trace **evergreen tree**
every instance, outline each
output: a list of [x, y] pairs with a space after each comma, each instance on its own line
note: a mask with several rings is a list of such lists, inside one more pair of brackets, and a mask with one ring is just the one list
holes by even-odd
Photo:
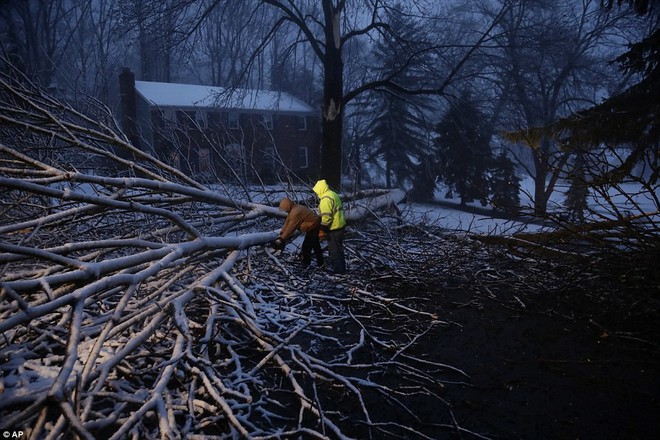
[[[403, 186], [412, 183], [412, 177], [417, 171], [424, 153], [428, 148], [425, 113], [430, 107], [426, 98], [421, 96], [398, 95], [389, 90], [376, 90], [371, 94], [374, 118], [368, 137], [373, 148], [369, 156], [369, 160], [380, 161], [383, 167], [387, 188], [394, 185]], [[375, 65], [383, 65], [381, 75], [390, 78], [405, 88], [420, 83], [423, 73], [420, 68], [425, 64], [425, 57], [415, 57], [414, 54], [421, 52], [420, 47], [424, 45], [418, 25], [408, 17], [403, 15], [395, 15], [390, 23], [391, 33], [386, 33], [384, 37], [376, 46], [374, 51]]]
[[503, 150], [493, 161], [490, 176], [490, 191], [492, 199], [492, 203], [497, 210], [513, 212], [517, 211], [520, 205], [520, 178], [516, 175], [514, 163], [509, 159]]
[[[656, 20], [656, 26], [640, 41], [629, 46], [629, 50], [617, 59], [623, 75], [636, 74], [639, 81], [623, 91], [608, 98], [598, 105], [578, 112], [557, 122], [557, 129], [564, 129], [568, 132], [564, 137], [563, 142], [581, 146], [586, 144], [595, 147], [603, 145], [617, 145], [628, 144], [634, 147], [631, 153], [618, 169], [609, 172], [607, 176], [616, 182], [629, 173], [635, 164], [649, 154], [657, 156], [657, 148], [660, 143], [660, 60], [660, 29], [657, 25], [657, 17], [660, 10], [660, 0], [616, 0], [617, 5], [626, 4], [640, 15], [648, 15], [651, 20]], [[650, 183], [656, 183], [660, 176], [657, 170], [650, 177]], [[603, 0], [608, 8], [613, 8], [614, 0]]]
[[415, 170], [412, 179], [412, 188], [408, 193], [410, 198], [415, 201], [425, 201], [433, 198], [436, 187], [436, 164], [431, 154], [425, 154], [422, 158]]
[[479, 199], [484, 206], [489, 192], [488, 178], [487, 174], [493, 161], [490, 145], [490, 132], [483, 122], [485, 117], [470, 101], [468, 95], [463, 94], [460, 99], [452, 103], [448, 111], [435, 128], [437, 135], [435, 142], [438, 150], [438, 169], [440, 178], [448, 187], [450, 195], [454, 190], [459, 194], [461, 205]]
[[564, 203], [570, 219], [576, 221], [583, 221], [585, 212], [588, 208], [587, 201], [588, 191], [588, 186], [585, 177], [585, 166], [583, 153], [578, 153], [575, 159], [574, 165], [569, 177], [570, 185]]

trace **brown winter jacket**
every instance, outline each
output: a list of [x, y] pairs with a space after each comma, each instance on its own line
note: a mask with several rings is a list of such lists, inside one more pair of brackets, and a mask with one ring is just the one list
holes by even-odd
[[283, 198], [279, 206], [280, 210], [287, 212], [288, 214], [280, 233], [280, 238], [285, 240], [293, 234], [296, 229], [306, 233], [318, 227], [320, 223], [320, 217], [310, 209], [302, 205], [294, 204], [289, 198]]

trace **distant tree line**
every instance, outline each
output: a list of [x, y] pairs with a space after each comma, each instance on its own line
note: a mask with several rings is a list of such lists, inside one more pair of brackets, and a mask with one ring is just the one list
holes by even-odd
[[[648, 52], [637, 46], [638, 58], [623, 60], [625, 71], [611, 62], [624, 54], [630, 45], [657, 35], [657, 9], [655, 0], [638, 1], [506, 0], [446, 3], [429, 0], [348, 2], [344, 0], [229, 0], [225, 1], [203, 0], [6, 0], [0, 10], [0, 39], [4, 54], [30, 78], [74, 102], [89, 95], [116, 109], [118, 73], [124, 64], [132, 67], [141, 79], [274, 89], [290, 92], [320, 109], [323, 127], [322, 174], [333, 184], [401, 186], [419, 197], [431, 197], [441, 181], [465, 203], [477, 199], [498, 206], [515, 205], [517, 176], [525, 173], [533, 178], [535, 211], [546, 213], [549, 199], [559, 181], [584, 182], [580, 148], [566, 140], [565, 132], [541, 130], [629, 89], [655, 65], [639, 66]], [[574, 196], [584, 193], [586, 186], [576, 182]]]

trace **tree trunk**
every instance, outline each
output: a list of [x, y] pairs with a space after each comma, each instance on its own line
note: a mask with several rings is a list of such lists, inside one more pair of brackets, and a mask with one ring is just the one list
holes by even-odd
[[341, 46], [341, 37], [339, 23], [341, 10], [333, 7], [331, 0], [324, 0], [323, 4], [325, 20], [325, 52], [323, 61], [324, 73], [324, 89], [322, 123], [321, 178], [325, 179], [331, 187], [337, 190], [341, 190], [342, 142], [343, 118], [343, 64]]
[[534, 211], [536, 215], [543, 216], [547, 213], [547, 204], [548, 194], [546, 190], [546, 179], [548, 174], [546, 161], [541, 157], [544, 153], [540, 151], [541, 147], [539, 145], [539, 150], [534, 152], [534, 161], [536, 174], [534, 178]]

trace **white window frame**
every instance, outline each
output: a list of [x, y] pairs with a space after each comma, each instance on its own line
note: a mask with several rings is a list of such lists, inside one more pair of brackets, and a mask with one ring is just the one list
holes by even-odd
[[243, 145], [239, 143], [230, 143], [225, 146], [225, 152], [230, 156], [226, 159], [230, 162], [235, 160], [236, 161], [243, 162], [245, 155], [245, 149]]
[[297, 118], [297, 127], [299, 131], [306, 131], [307, 129], [307, 120], [306, 116], [302, 115], [299, 115]]
[[203, 129], [207, 129], [208, 127], [208, 115], [207, 111], [203, 110], [196, 110], [195, 115], [195, 121], [199, 127]]
[[307, 169], [309, 166], [309, 151], [308, 147], [298, 147], [298, 153], [299, 169]]
[[176, 123], [178, 119], [177, 116], [177, 112], [175, 108], [171, 107], [162, 107], [160, 110], [161, 113], [161, 117], [165, 120], [172, 123]]
[[277, 165], [276, 150], [274, 146], [275, 145], [269, 145], [264, 148], [264, 164], [274, 169]]

